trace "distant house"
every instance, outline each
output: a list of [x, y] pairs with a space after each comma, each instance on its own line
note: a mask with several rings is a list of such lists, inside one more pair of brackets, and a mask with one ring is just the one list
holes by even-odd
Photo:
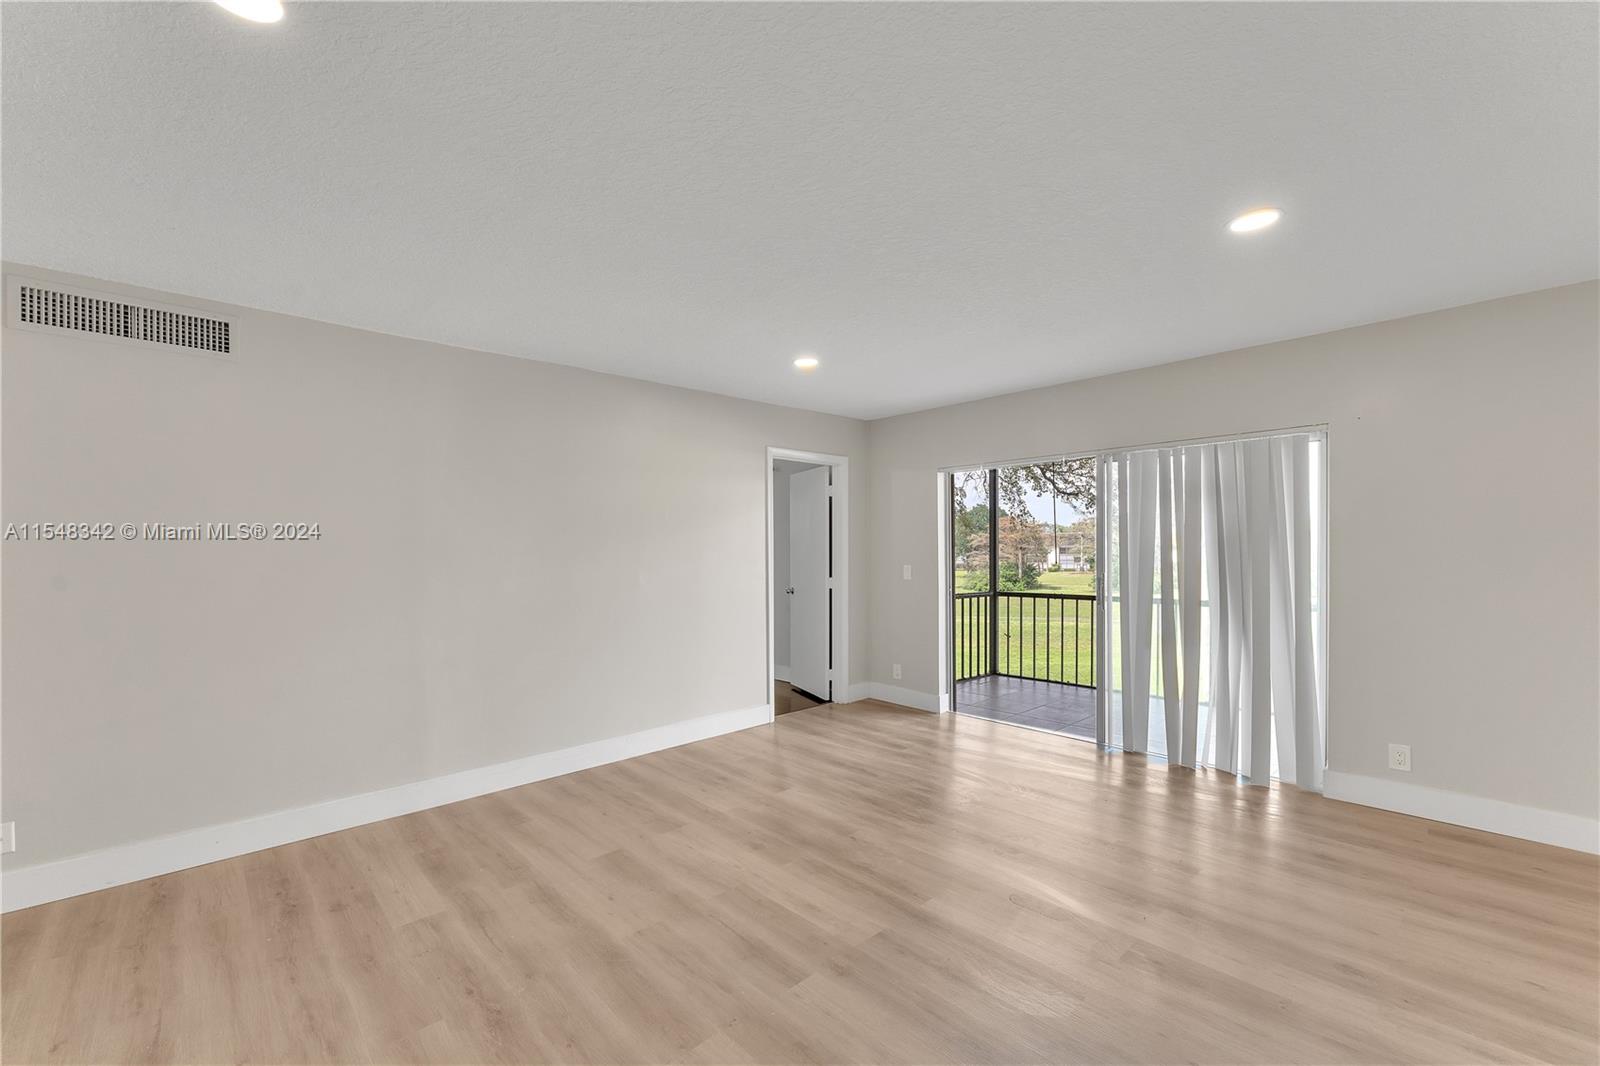
[[1054, 547], [1046, 550], [1046, 566], [1053, 569], [1067, 570], [1072, 571], [1088, 569], [1086, 556], [1081, 561], [1079, 556], [1063, 546], [1059, 553]]

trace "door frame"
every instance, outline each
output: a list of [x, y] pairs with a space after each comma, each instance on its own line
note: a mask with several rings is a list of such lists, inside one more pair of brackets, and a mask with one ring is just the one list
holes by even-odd
[[768, 716], [772, 719], [776, 707], [775, 648], [774, 537], [774, 461], [782, 459], [826, 466], [832, 469], [831, 498], [834, 504], [831, 525], [833, 566], [830, 587], [833, 594], [830, 610], [832, 632], [829, 675], [832, 703], [850, 702], [857, 697], [850, 685], [849, 593], [850, 581], [849, 459], [845, 456], [768, 445], [766, 449], [765, 485], [766, 489], [766, 555], [765, 576]]

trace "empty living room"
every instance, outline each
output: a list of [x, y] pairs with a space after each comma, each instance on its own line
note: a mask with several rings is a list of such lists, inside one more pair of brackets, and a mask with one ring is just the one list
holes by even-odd
[[445, 2], [0, 0], [0, 1063], [877, 1064], [1600, 1062], [1600, 2]]

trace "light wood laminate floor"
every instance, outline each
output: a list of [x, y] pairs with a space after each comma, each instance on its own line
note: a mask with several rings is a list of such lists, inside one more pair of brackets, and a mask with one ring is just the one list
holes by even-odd
[[1593, 857], [1182, 770], [1036, 731], [960, 716], [935, 716], [867, 703], [799, 711], [761, 728], [7, 916], [0, 927], [4, 1062], [144, 1062], [1211, 1062], [1596, 1061], [1598, 863]]

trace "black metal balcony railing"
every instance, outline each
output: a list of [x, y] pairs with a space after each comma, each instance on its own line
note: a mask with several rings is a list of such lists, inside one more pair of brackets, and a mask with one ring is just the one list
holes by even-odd
[[954, 651], [956, 680], [995, 675], [1090, 687], [1095, 685], [1094, 617], [1096, 596], [1083, 594], [1002, 591], [957, 593], [954, 598]]

